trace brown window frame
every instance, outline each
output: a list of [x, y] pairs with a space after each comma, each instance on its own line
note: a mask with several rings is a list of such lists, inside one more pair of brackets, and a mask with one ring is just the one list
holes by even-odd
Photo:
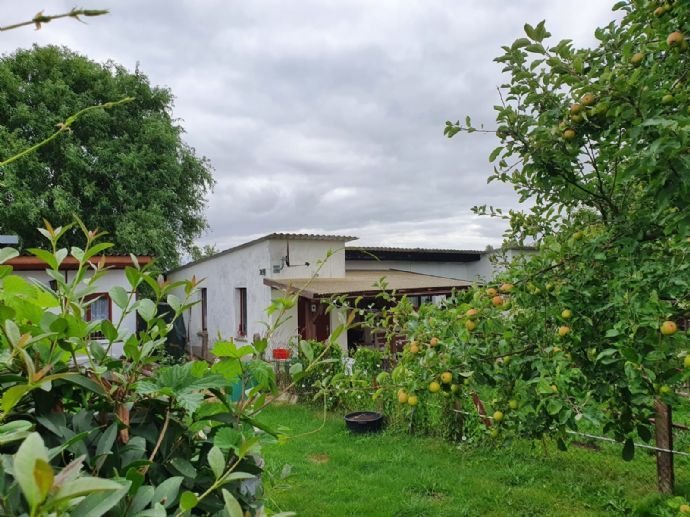
[[[89, 295], [87, 295], [84, 299], [85, 302], [89, 302], [96, 299], [101, 298], [106, 299], [108, 303], [108, 321], [112, 322], [112, 300], [107, 292], [103, 292], [101, 293], [96, 293]], [[92, 322], [91, 307], [91, 303], [86, 307], [85, 320], [87, 322]], [[94, 332], [89, 336], [93, 339], [104, 339], [103, 333], [99, 332]]]
[[208, 299], [207, 288], [205, 287], [200, 288], [201, 306], [201, 323], [202, 331], [205, 332], [208, 330], [207, 321]]
[[238, 323], [237, 334], [238, 337], [246, 337], [248, 332], [247, 325], [248, 327], [247, 316], [247, 287], [239, 287], [241, 288], [236, 288], [237, 300], [238, 305], [237, 310]]

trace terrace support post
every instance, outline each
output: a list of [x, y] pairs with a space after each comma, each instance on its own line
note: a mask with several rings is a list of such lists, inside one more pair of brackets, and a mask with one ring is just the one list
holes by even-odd
[[202, 359], [208, 361], [209, 357], [208, 356], [208, 332], [204, 330], [199, 333], [202, 339], [201, 348], [201, 353]]
[[[657, 398], [655, 405], [656, 416], [655, 417], [655, 427], [656, 447], [660, 449], [672, 450], [673, 446], [672, 416], [672, 408]], [[661, 493], [668, 494], [672, 494], [674, 487], [674, 477], [673, 452], [668, 452], [656, 451], [658, 489]]]

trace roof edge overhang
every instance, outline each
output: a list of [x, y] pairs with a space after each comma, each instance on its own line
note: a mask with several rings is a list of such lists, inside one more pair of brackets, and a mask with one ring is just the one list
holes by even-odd
[[166, 272], [166, 275], [178, 272], [190, 267], [200, 264], [260, 243], [265, 241], [276, 240], [329, 241], [350, 242], [358, 239], [358, 237], [352, 236], [317, 234], [283, 233], [276, 233], [274, 232], [221, 251], [212, 255], [196, 260], [174, 268]]
[[480, 260], [483, 253], [478, 251], [468, 250], [432, 249], [410, 248], [357, 247], [354, 246], [345, 248], [346, 260], [351, 261], [384, 261], [389, 260], [393, 261], [426, 262], [456, 262], [460, 263], [475, 262]]
[[319, 293], [306, 287], [302, 288], [292, 285], [289, 281], [281, 281], [269, 278], [264, 278], [263, 283], [270, 287], [284, 291], [290, 294], [298, 294], [306, 298], [316, 300], [328, 299], [334, 296], [340, 296], [344, 295], [348, 298], [365, 297], [365, 298], [374, 297], [384, 291], [389, 293], [394, 292], [401, 295], [412, 296], [446, 295], [451, 293], [455, 290], [465, 289], [471, 286], [440, 286], [424, 288], [422, 287], [411, 288], [391, 289], [383, 290], [379, 288], [374, 288], [366, 290], [354, 291], [348, 291], [325, 293]]
[[[4, 265], [12, 266], [14, 270], [19, 271], [44, 270], [50, 266], [40, 258], [33, 256], [19, 256], [5, 262]], [[90, 258], [89, 263], [95, 266], [101, 263], [105, 268], [116, 269], [123, 269], [129, 266], [133, 266], [134, 262], [130, 256], [110, 256], [101, 255]], [[73, 257], [67, 257], [60, 263], [59, 270], [76, 270], [79, 266], [79, 261]], [[150, 256], [137, 256], [136, 260], [140, 266], [151, 263], [154, 259]]]

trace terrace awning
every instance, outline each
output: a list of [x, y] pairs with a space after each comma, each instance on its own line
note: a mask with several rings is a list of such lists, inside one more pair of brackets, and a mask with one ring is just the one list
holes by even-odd
[[382, 291], [378, 283], [383, 279], [386, 285], [386, 290], [407, 295], [435, 295], [450, 294], [452, 291], [469, 287], [472, 282], [430, 275], [398, 270], [348, 270], [345, 277], [335, 278], [320, 278], [286, 279], [264, 278], [264, 284], [274, 288], [294, 293], [299, 291], [301, 296], [311, 299], [327, 298], [334, 295], [363, 296], [374, 296]]

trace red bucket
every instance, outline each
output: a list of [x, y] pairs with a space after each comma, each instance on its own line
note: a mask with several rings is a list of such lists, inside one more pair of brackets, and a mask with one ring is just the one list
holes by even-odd
[[282, 360], [289, 359], [290, 355], [290, 350], [286, 348], [276, 348], [272, 350], [273, 359], [278, 360]]

